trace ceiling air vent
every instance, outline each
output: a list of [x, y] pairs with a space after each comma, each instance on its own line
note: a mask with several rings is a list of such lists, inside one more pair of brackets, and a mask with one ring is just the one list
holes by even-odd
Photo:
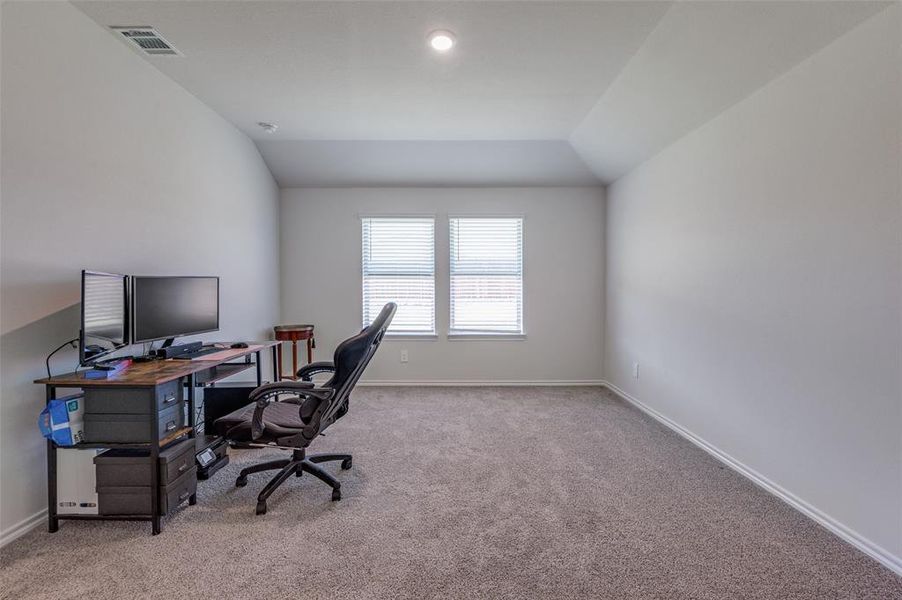
[[160, 35], [157, 31], [150, 27], [138, 26], [114, 26], [110, 28], [118, 33], [145, 54], [153, 56], [164, 55], [182, 55], [177, 49]]

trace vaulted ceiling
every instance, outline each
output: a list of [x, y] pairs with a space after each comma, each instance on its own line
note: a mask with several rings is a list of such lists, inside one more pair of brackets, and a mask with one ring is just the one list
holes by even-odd
[[[473, 2], [279, 2], [248, 0], [239, 2], [92, 0], [75, 4], [101, 26], [152, 25], [184, 55], [143, 57], [253, 138], [280, 185], [581, 185], [610, 182], [786, 71], [889, 4], [851, 1], [746, 2]], [[437, 28], [455, 32], [458, 46], [444, 56], [427, 49], [426, 35]], [[270, 135], [256, 125], [257, 121], [277, 122], [279, 129]]]

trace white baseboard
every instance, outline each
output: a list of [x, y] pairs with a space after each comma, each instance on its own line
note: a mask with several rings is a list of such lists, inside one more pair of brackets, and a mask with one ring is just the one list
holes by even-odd
[[559, 387], [569, 386], [574, 387], [605, 387], [605, 380], [361, 380], [357, 385], [367, 387], [544, 387], [548, 386]]
[[848, 527], [741, 462], [621, 389], [607, 380], [603, 385], [622, 398], [703, 450], [724, 464], [824, 527], [828, 530], [897, 574], [902, 576], [902, 559]]
[[46, 522], [47, 516], [47, 509], [43, 509], [11, 526], [2, 532], [0, 532], [0, 547], [3, 547]]

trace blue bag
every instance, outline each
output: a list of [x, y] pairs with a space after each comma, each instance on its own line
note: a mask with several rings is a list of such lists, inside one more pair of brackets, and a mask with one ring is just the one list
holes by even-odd
[[40, 431], [45, 438], [50, 439], [60, 446], [72, 446], [83, 440], [83, 408], [80, 396], [62, 399], [51, 400], [40, 414], [38, 423]]

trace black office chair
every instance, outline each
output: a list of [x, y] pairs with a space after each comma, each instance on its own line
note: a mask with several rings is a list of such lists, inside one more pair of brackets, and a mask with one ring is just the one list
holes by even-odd
[[[238, 487], [246, 486], [248, 474], [277, 469], [281, 470], [259, 493], [256, 514], [265, 514], [267, 509], [266, 501], [273, 492], [292, 475], [299, 477], [306, 471], [331, 486], [333, 502], [341, 499], [340, 482], [317, 464], [330, 461], [341, 461], [341, 469], [350, 469], [353, 457], [349, 454], [330, 454], [306, 455], [306, 447], [330, 425], [347, 413], [350, 394], [381, 342], [397, 308], [395, 303], [387, 303], [373, 323], [358, 334], [344, 341], [336, 348], [333, 363], [319, 362], [308, 364], [296, 372], [301, 381], [283, 381], [262, 385], [249, 394], [253, 403], [216, 420], [214, 424], [215, 432], [237, 445], [250, 446], [271, 446], [293, 449], [293, 457], [253, 465], [242, 470], [236, 481]], [[312, 381], [312, 377], [319, 373], [332, 373], [332, 377], [318, 388]], [[279, 400], [280, 394], [292, 396]]]

